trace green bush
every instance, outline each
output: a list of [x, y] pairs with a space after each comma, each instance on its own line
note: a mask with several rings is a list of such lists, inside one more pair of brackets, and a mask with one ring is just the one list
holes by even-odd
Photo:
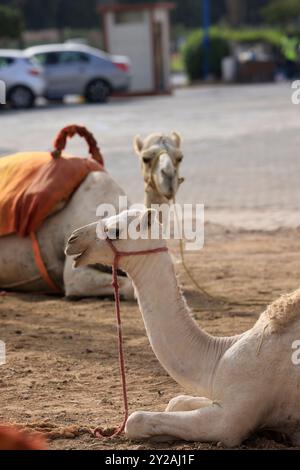
[[[230, 47], [231, 43], [250, 44], [262, 43], [269, 44], [275, 50], [280, 50], [283, 42], [284, 34], [275, 29], [256, 29], [252, 28], [234, 29], [219, 27], [212, 27], [210, 30], [210, 57], [209, 62], [210, 68], [210, 72], [218, 78], [221, 78], [221, 66], [222, 60], [225, 56], [230, 55]], [[204, 58], [203, 39], [203, 30], [197, 30], [190, 34], [183, 49], [184, 63], [190, 80], [197, 80], [203, 78], [203, 62]]]
[[7, 38], [18, 39], [21, 37], [23, 30], [23, 18], [21, 12], [17, 9], [4, 6], [0, 6], [0, 38]]
[[223, 29], [222, 34], [230, 41], [238, 43], [245, 43], [249, 44], [262, 43], [268, 44], [275, 47], [280, 47], [282, 42], [283, 34], [279, 31], [275, 29], [258, 29], [245, 28], [233, 30], [229, 29]]
[[[183, 53], [185, 66], [188, 75], [191, 81], [195, 80], [202, 79], [204, 74], [203, 65], [204, 61], [203, 32], [200, 30], [192, 33], [189, 37], [184, 47]], [[221, 35], [212, 31], [210, 33], [210, 44], [209, 67], [210, 73], [219, 78], [221, 77], [221, 67], [222, 59], [230, 54], [230, 45], [228, 40]]]

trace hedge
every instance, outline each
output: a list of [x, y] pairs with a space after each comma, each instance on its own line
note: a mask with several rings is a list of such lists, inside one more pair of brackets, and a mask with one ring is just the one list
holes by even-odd
[[[233, 30], [225, 28], [214, 27], [210, 29], [210, 54], [209, 61], [210, 73], [217, 78], [221, 78], [221, 69], [222, 59], [230, 54], [231, 48], [231, 43], [245, 43], [249, 44], [260, 43], [265, 43], [270, 45], [275, 49], [280, 50], [285, 35], [279, 31], [274, 29], [249, 29]], [[203, 36], [204, 38], [203, 30], [198, 30], [193, 32], [188, 36], [187, 41], [183, 49], [184, 64], [190, 80], [197, 80], [203, 78], [203, 63], [204, 59]]]
[[[183, 51], [184, 61], [185, 67], [189, 77], [192, 81], [203, 78], [204, 74], [203, 66], [205, 53], [203, 43], [203, 32], [200, 30], [192, 33], [188, 38]], [[230, 55], [230, 45], [228, 41], [220, 35], [210, 32], [210, 45], [209, 68], [210, 72], [217, 77], [221, 77], [221, 64], [223, 57]]]

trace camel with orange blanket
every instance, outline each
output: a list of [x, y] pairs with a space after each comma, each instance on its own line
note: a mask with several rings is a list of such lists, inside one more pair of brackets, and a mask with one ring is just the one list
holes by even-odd
[[[69, 236], [76, 227], [85, 225], [95, 220], [97, 207], [101, 204], [111, 204], [118, 210], [120, 196], [124, 196], [124, 192], [105, 171], [101, 153], [94, 138], [85, 128], [78, 126], [69, 126], [61, 131], [55, 142], [54, 152], [40, 152], [22, 153], [2, 158], [0, 165], [0, 290], [9, 291], [50, 293], [59, 291], [69, 297], [108, 296], [113, 294], [110, 273], [101, 265], [89, 266], [76, 272], [72, 268], [72, 261], [64, 256], [64, 248]], [[73, 137], [76, 133], [85, 138], [92, 158], [87, 159], [77, 158], [63, 153], [68, 137]], [[124, 298], [133, 298], [133, 291], [131, 283], [125, 275], [121, 280], [121, 293]]]

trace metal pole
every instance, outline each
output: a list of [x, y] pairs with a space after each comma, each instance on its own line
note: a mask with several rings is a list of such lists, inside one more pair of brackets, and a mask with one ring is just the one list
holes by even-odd
[[210, 70], [209, 64], [210, 48], [210, 40], [209, 36], [210, 22], [210, 0], [202, 0], [203, 2], [203, 24], [204, 34], [203, 41], [204, 53], [203, 74], [205, 80], [207, 80], [209, 76]]

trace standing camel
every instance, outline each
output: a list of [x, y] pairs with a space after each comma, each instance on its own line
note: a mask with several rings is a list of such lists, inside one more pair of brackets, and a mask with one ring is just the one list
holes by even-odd
[[145, 198], [144, 202], [146, 207], [149, 208], [153, 205], [169, 204], [175, 197], [179, 187], [183, 183], [184, 179], [179, 177], [179, 171], [180, 165], [183, 159], [183, 154], [181, 148], [181, 138], [178, 133], [173, 132], [170, 137], [162, 134], [152, 134], [143, 141], [138, 135], [134, 140], [134, 147], [135, 151], [139, 157], [141, 164], [145, 187]]
[[123, 254], [119, 259], [119, 267], [127, 272], [134, 284], [149, 340], [155, 354], [161, 364], [173, 379], [196, 396], [180, 396], [170, 401], [165, 412], [135, 412], [128, 419], [126, 429], [127, 437], [134, 440], [149, 439], [174, 439], [205, 442], [221, 442], [230, 447], [238, 446], [254, 431], [266, 429], [287, 433], [294, 445], [300, 445], [300, 368], [293, 359], [295, 341], [300, 339], [300, 290], [281, 298], [267, 308], [252, 329], [238, 336], [228, 337], [214, 337], [201, 330], [192, 318], [180, 291], [171, 258], [167, 252], [165, 240], [152, 240], [150, 236], [132, 240], [127, 235], [130, 220], [144, 233], [159, 221], [153, 219], [151, 210], [134, 215], [125, 211], [118, 216], [76, 230], [69, 240], [66, 250], [67, 255], [74, 256], [75, 267], [85, 266], [91, 263], [101, 263], [111, 266], [116, 259], [112, 247]]

